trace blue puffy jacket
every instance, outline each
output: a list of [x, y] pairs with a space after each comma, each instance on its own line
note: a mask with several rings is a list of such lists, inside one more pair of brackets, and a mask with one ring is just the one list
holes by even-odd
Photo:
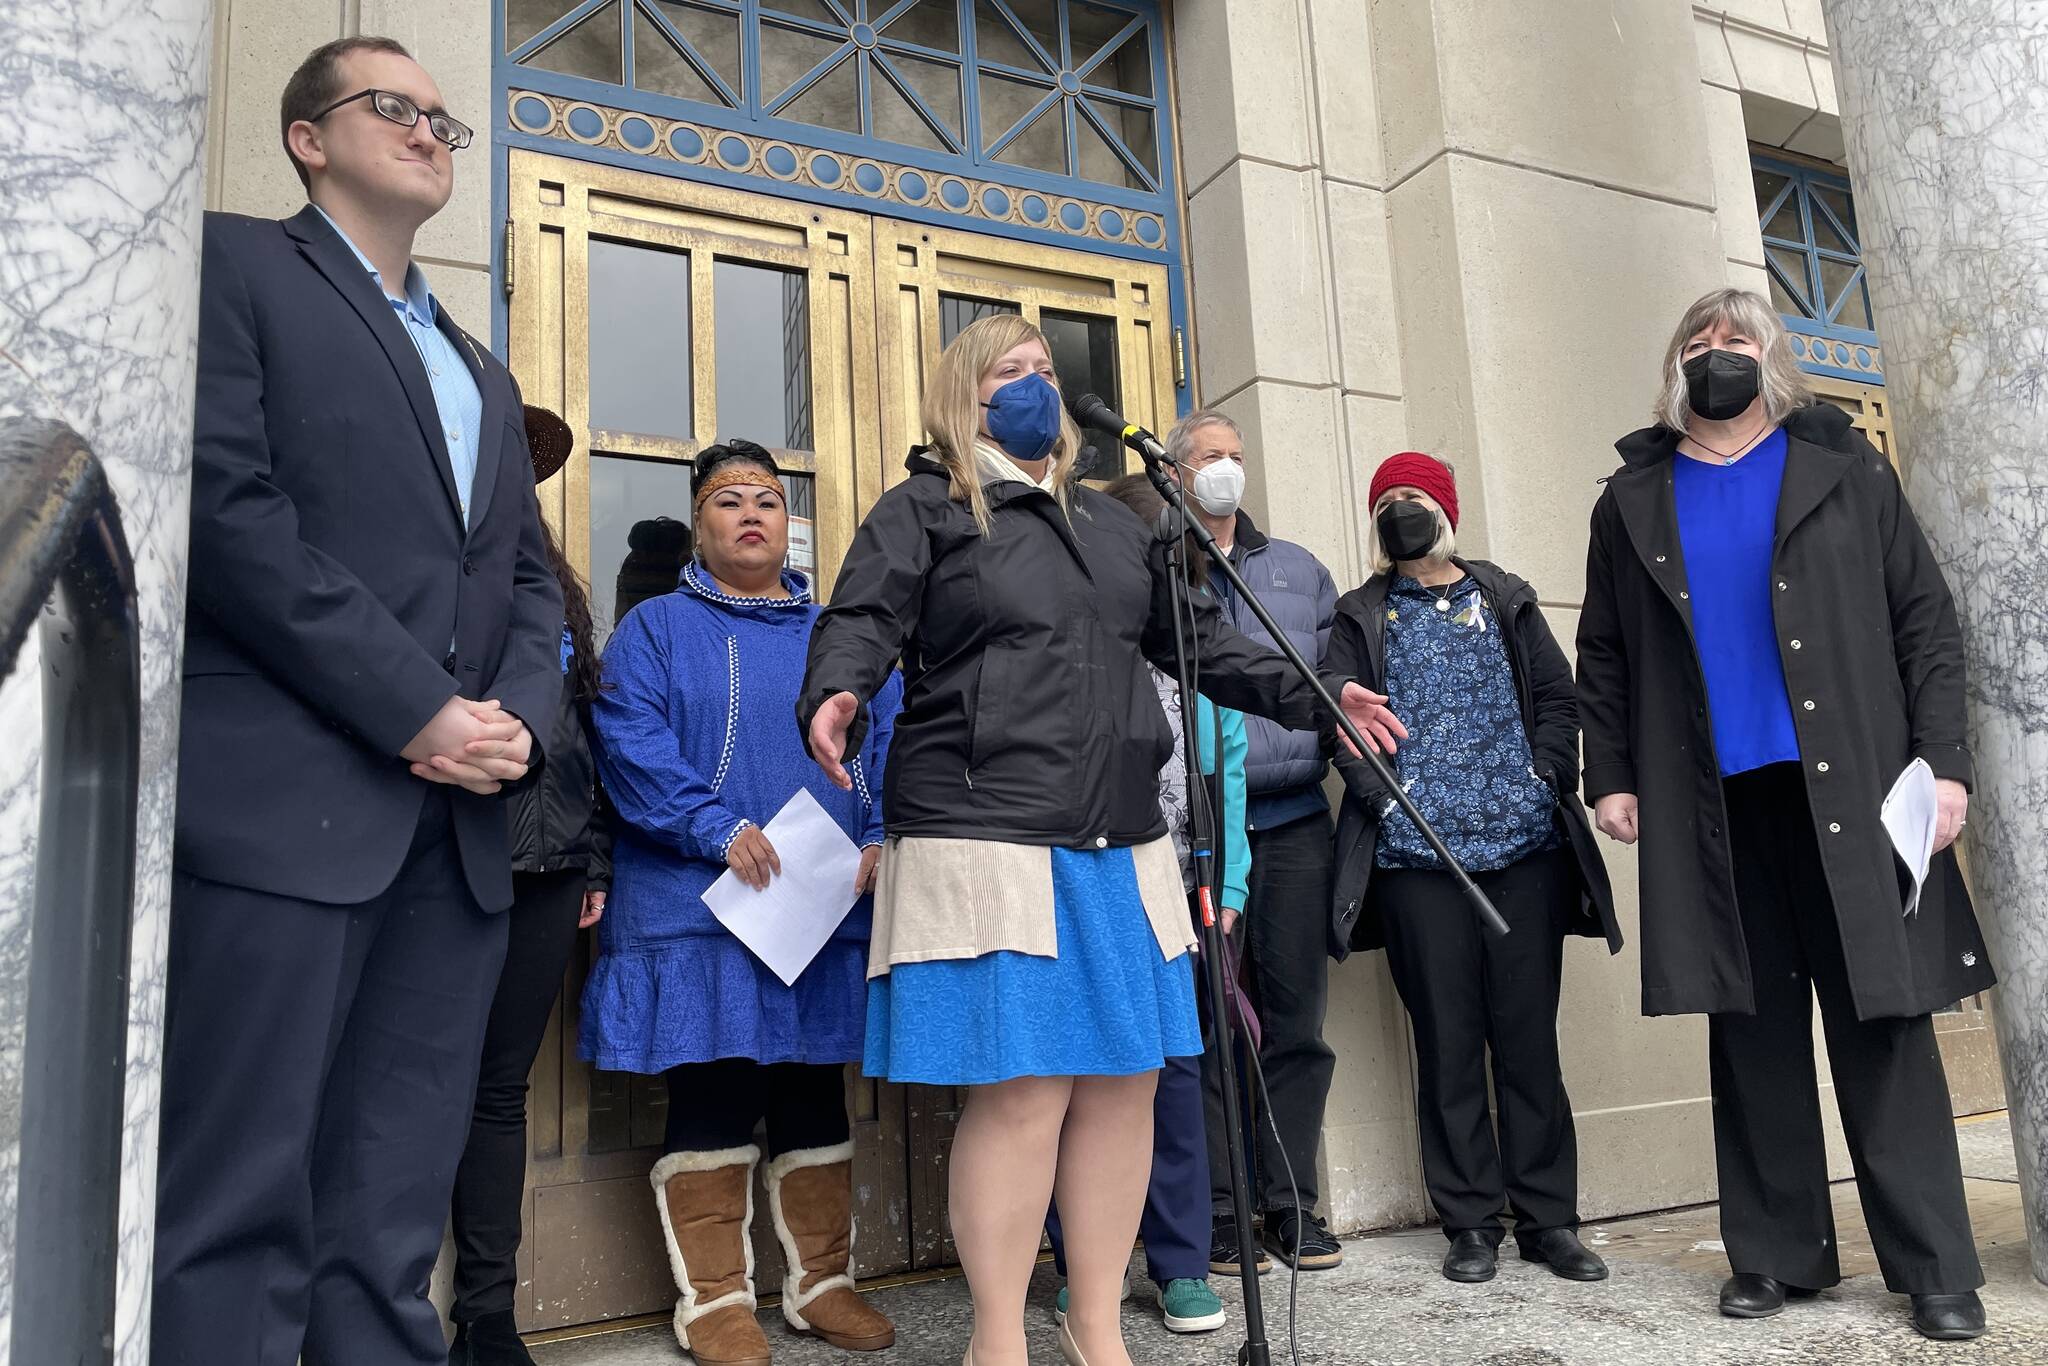
[[[1234, 565], [1312, 667], [1319, 663], [1335, 617], [1337, 596], [1331, 575], [1307, 549], [1290, 542], [1265, 536], [1242, 510], [1238, 512], [1231, 556]], [[1272, 828], [1329, 809], [1321, 785], [1326, 765], [1319, 737], [1314, 731], [1289, 730], [1263, 717], [1247, 715], [1247, 826], [1253, 831]], [[1274, 641], [1238, 594], [1212, 570], [1212, 586], [1236, 630], [1271, 648]]]

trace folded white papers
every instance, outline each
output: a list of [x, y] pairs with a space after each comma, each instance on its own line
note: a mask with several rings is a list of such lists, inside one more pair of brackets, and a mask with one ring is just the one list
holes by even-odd
[[781, 868], [765, 889], [755, 891], [728, 869], [702, 896], [714, 916], [787, 985], [792, 986], [854, 906], [861, 852], [807, 790], [801, 788], [762, 830], [778, 856]]
[[1882, 803], [1881, 820], [1898, 855], [1912, 878], [1912, 890], [1905, 903], [1905, 915], [1914, 914], [1927, 876], [1936, 839], [1939, 804], [1935, 778], [1925, 760], [1915, 759], [1901, 774]]

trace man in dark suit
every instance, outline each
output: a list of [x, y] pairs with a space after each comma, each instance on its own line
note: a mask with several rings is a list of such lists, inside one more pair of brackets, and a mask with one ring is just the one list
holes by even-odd
[[153, 1323], [154, 1361], [164, 1366], [277, 1366], [446, 1361], [446, 1346], [427, 1289], [470, 1112], [483, 1029], [503, 955], [511, 881], [502, 788], [525, 780], [542, 756], [527, 722], [554, 714], [563, 604], [543, 551], [518, 391], [507, 370], [442, 311], [410, 257], [415, 233], [451, 195], [453, 153], [469, 141], [426, 72], [389, 39], [348, 39], [312, 53], [283, 92], [283, 140], [312, 202], [284, 222], [209, 214], [205, 223], [179, 796], [167, 1004]]

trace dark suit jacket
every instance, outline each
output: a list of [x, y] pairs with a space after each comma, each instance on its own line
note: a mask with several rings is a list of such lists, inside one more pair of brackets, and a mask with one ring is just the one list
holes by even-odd
[[[538, 754], [560, 693], [561, 593], [544, 555], [518, 387], [504, 366], [442, 313], [438, 321], [470, 368], [483, 398], [471, 522], [464, 531], [443, 430], [419, 353], [394, 310], [347, 244], [311, 206], [284, 222], [208, 213], [204, 234], [175, 865], [201, 878], [336, 905], [363, 902], [388, 889], [406, 858], [430, 784], [412, 776], [398, 753], [451, 695], [497, 699], [530, 724]], [[501, 801], [452, 789], [459, 847], [471, 891], [487, 910], [511, 904], [507, 820]]]

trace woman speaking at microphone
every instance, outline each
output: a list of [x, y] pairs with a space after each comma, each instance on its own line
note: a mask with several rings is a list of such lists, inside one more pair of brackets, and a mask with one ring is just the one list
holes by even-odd
[[[1045, 337], [1025, 319], [1004, 314], [965, 328], [934, 366], [921, 415], [932, 442], [911, 452], [908, 478], [882, 495], [860, 529], [813, 637], [798, 715], [814, 758], [843, 786], [842, 756], [860, 743], [860, 710], [902, 658], [906, 687], [886, 781], [887, 833], [870, 955], [865, 1067], [870, 1076], [969, 1088], [951, 1155], [952, 1228], [975, 1306], [971, 1366], [1024, 1366], [1024, 1302], [1048, 1202], [1055, 1194], [1065, 1222], [1070, 1299], [1059, 1345], [1069, 1364], [1129, 1366], [1119, 1327], [1119, 1295], [1150, 1173], [1153, 1089], [1165, 1058], [1201, 1052], [1188, 954], [1192, 938], [1175, 855], [1159, 808], [1156, 774], [1174, 748], [1146, 664], [1176, 668], [1166, 557], [1129, 509], [1078, 481], [1079, 433], [1064, 414]], [[1217, 702], [1304, 728], [1330, 721], [1285, 661], [1231, 631], [1205, 593], [1194, 595], [1200, 689]], [[1380, 697], [1338, 679], [1344, 710], [1384, 750], [1404, 733]]]

